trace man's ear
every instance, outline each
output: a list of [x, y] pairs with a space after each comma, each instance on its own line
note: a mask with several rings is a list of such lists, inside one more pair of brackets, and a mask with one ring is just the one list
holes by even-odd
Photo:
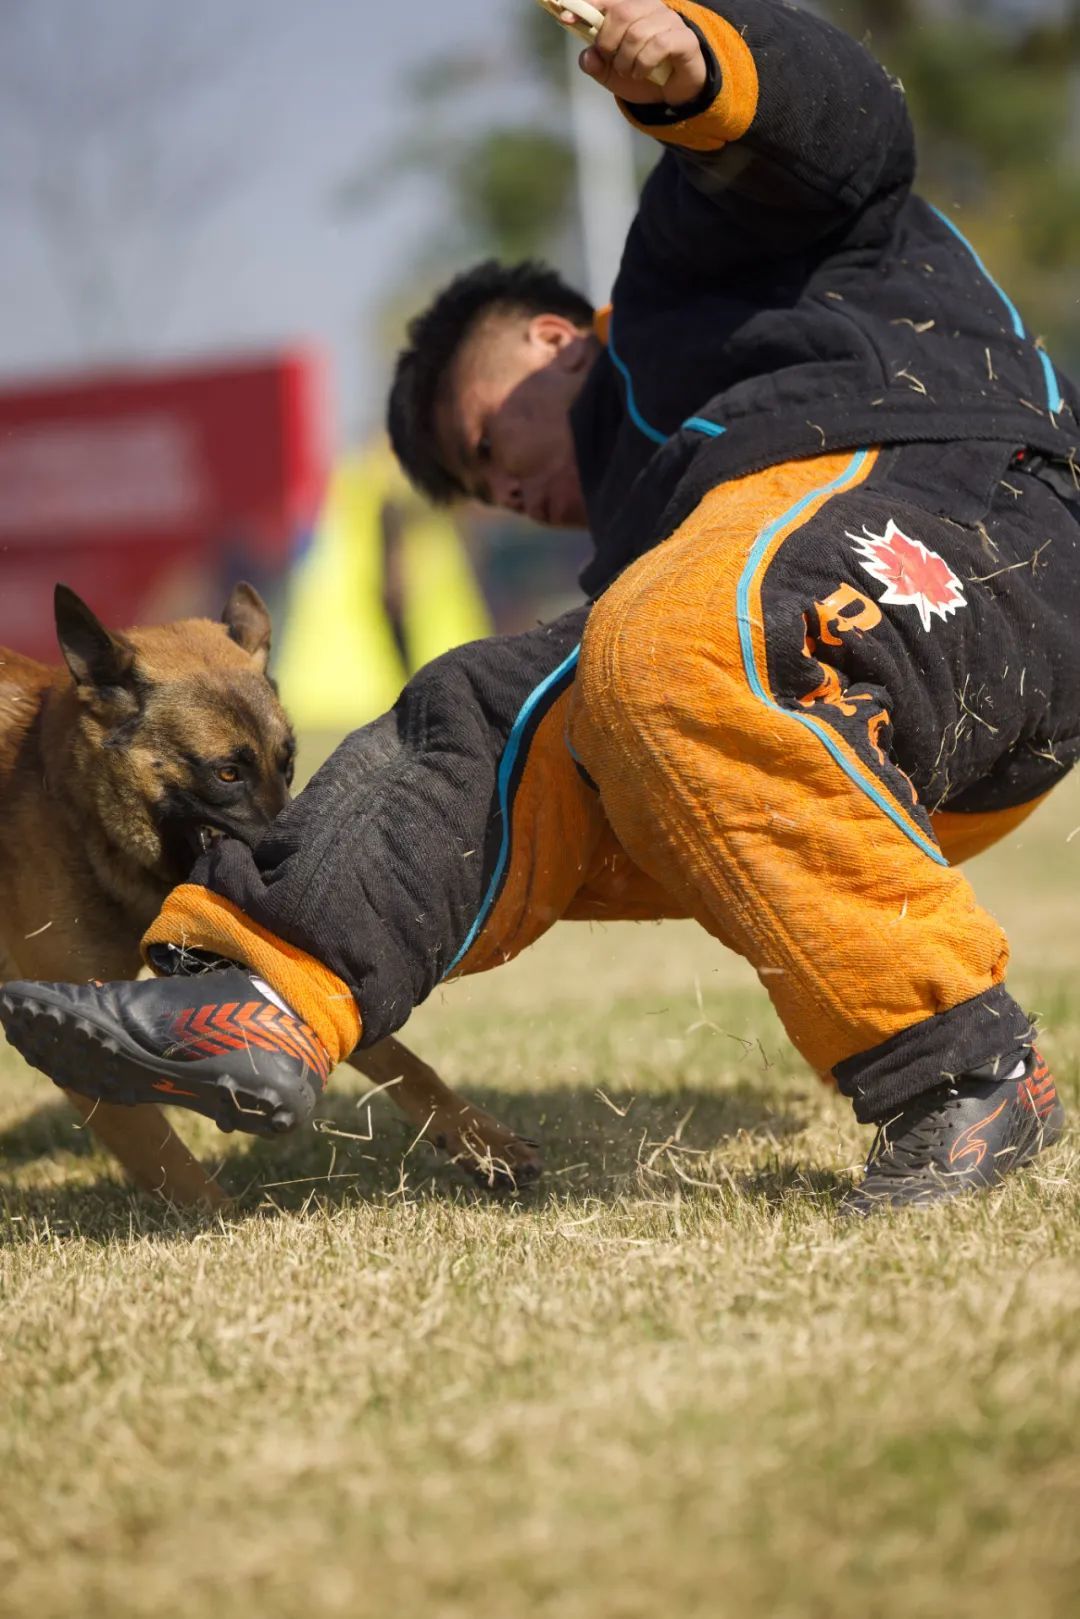
[[249, 654], [258, 669], [264, 673], [268, 663], [271, 645], [272, 627], [269, 612], [258, 592], [248, 582], [239, 582], [233, 588], [222, 614], [222, 622], [227, 628], [230, 638]]
[[575, 373], [587, 367], [595, 356], [596, 342], [594, 335], [563, 315], [551, 313], [532, 316], [528, 326], [528, 339], [531, 345], [545, 351], [549, 363], [555, 363], [564, 372]]
[[577, 343], [587, 335], [574, 321], [563, 315], [554, 313], [542, 313], [530, 317], [528, 324], [528, 335], [530, 342], [550, 350], [553, 355]]
[[133, 686], [135, 649], [125, 636], [108, 630], [79, 596], [63, 584], [57, 584], [54, 594], [54, 607], [57, 636], [61, 651], [76, 684], [84, 694], [113, 694]]

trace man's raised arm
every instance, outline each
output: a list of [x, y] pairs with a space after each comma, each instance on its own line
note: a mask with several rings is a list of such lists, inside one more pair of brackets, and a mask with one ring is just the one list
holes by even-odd
[[[651, 255], [672, 270], [696, 275], [724, 272], [764, 257], [798, 253], [843, 227], [878, 197], [903, 197], [914, 174], [914, 141], [901, 89], [859, 43], [814, 15], [778, 0], [596, 0], [606, 19], [594, 45], [582, 54], [582, 69], [615, 95], [630, 122], [671, 149], [645, 190], [639, 224]], [[664, 60], [673, 72], [662, 90], [647, 77]]]

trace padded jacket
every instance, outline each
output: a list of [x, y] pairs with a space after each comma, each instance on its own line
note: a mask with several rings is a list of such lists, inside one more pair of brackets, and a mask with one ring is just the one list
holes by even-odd
[[916, 163], [913, 132], [901, 88], [857, 42], [824, 21], [780, 0], [668, 0], [701, 37], [710, 72], [702, 98], [680, 116], [664, 108], [622, 106], [627, 118], [668, 148], [646, 185], [614, 288], [606, 347], [574, 409], [573, 428], [596, 553], [581, 582], [593, 597], [629, 562], [670, 535], [714, 485], [792, 459], [864, 445], [985, 440], [1027, 446], [1066, 463], [1077, 456], [1079, 395], [1063, 378], [955, 225], [912, 192]]

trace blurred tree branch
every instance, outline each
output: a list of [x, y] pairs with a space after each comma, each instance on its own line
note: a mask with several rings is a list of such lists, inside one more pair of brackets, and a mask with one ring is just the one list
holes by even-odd
[[181, 281], [187, 246], [196, 230], [234, 193], [247, 169], [235, 145], [210, 144], [200, 135], [199, 100], [223, 83], [243, 44], [238, 24], [222, 25], [219, 8], [201, 0], [193, 23], [191, 1], [181, 10], [158, 5], [125, 9], [124, 26], [105, 26], [101, 10], [74, 0], [8, 0], [0, 10], [0, 193], [45, 247], [77, 338], [89, 359], [117, 358], [139, 341], [134, 326], [160, 325]]
[[[463, 259], [491, 255], [510, 259], [545, 253], [573, 221], [575, 158], [568, 127], [565, 37], [538, 8], [519, 6], [515, 14], [511, 62], [499, 53], [444, 56], [421, 63], [404, 86], [408, 100], [424, 108], [425, 131], [400, 146], [395, 161], [379, 174], [366, 165], [349, 175], [335, 193], [335, 204], [352, 213], [409, 174], [437, 175], [450, 205], [450, 219], [440, 221], [436, 252], [443, 263], [449, 251]], [[549, 106], [549, 114], [469, 130], [464, 115], [484, 94], [497, 88], [510, 75], [530, 82]]]

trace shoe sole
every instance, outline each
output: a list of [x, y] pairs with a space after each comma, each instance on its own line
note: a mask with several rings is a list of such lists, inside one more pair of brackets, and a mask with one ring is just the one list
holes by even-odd
[[206, 1073], [202, 1064], [151, 1057], [113, 1024], [104, 1026], [43, 992], [31, 997], [22, 992], [18, 1000], [0, 991], [0, 1017], [9, 1041], [27, 1062], [50, 1077], [57, 1085], [90, 1099], [120, 1106], [135, 1106], [152, 1103], [183, 1107], [210, 1119], [226, 1134], [237, 1131], [272, 1138], [290, 1132], [310, 1115], [315, 1103], [291, 1105], [247, 1077], [218, 1072]]

